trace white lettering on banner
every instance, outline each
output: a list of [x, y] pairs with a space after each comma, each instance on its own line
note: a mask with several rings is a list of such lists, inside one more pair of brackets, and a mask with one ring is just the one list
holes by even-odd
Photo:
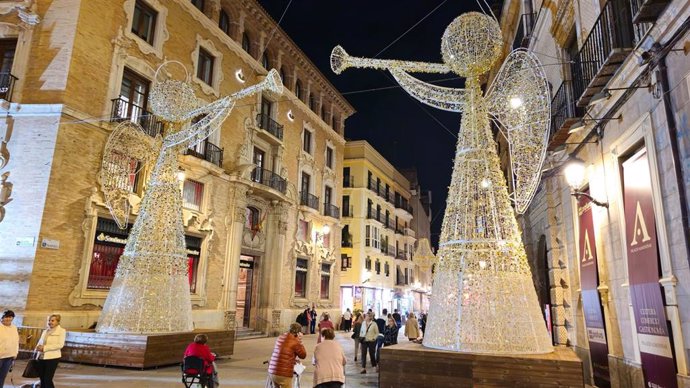
[[240, 267], [245, 268], [251, 268], [251, 265], [248, 263], [244, 262], [240, 262]]
[[589, 342], [593, 342], [606, 345], [607, 343], [604, 329], [598, 328], [587, 328], [587, 330]]
[[[101, 233], [95, 238], [99, 241], [103, 241], [121, 244], [125, 246], [128, 240], [126, 239], [121, 238], [104, 234], [105, 233]], [[186, 249], [186, 253], [192, 255], [199, 255], [200, 251], [192, 249]]]
[[668, 336], [662, 336], [643, 334], [639, 333], [638, 336], [640, 351], [645, 353], [652, 354], [668, 358], [672, 358], [672, 351], [669, 340]]
[[640, 203], [638, 200], [637, 202], [633, 232], [632, 241], [630, 245], [631, 247], [637, 245], [638, 243], [637, 239], [638, 235], [642, 235], [642, 242], [648, 242], [651, 238], [649, 235], [646, 223], [641, 209]]

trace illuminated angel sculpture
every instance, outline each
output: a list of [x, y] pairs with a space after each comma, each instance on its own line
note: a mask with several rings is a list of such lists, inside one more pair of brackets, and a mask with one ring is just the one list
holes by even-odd
[[271, 70], [263, 82], [201, 107], [191, 86], [186, 82], [171, 79], [155, 83], [150, 94], [150, 104], [153, 114], [164, 123], [164, 136], [151, 137], [136, 123], [127, 122], [119, 125], [110, 136], [105, 147], [100, 176], [102, 190], [105, 196], [105, 201], [120, 228], [127, 227], [127, 217], [130, 212], [127, 183], [132, 176], [132, 166], [142, 166], [157, 157], [146, 188], [138, 214], [117, 267], [116, 273], [97, 326], [97, 331], [104, 333], [165, 333], [189, 331], [193, 330], [188, 274], [188, 265], [182, 216], [182, 196], [178, 179], [178, 155], [188, 148], [197, 145], [218, 129], [239, 99], [266, 90], [282, 94], [282, 83], [277, 71]]
[[[541, 65], [536, 57], [524, 50], [513, 51], [507, 58], [485, 95], [480, 88], [480, 76], [488, 72], [500, 57], [502, 48], [500, 28], [494, 19], [484, 14], [474, 12], [461, 15], [448, 26], [442, 38], [442, 64], [351, 57], [338, 45], [331, 54], [331, 67], [336, 74], [348, 67], [388, 69], [404, 90], [423, 103], [444, 110], [462, 113], [462, 117], [447, 204], [442, 226], [428, 322], [423, 343], [428, 347], [452, 351], [482, 353], [544, 353], [552, 351], [551, 341], [547, 332], [513, 210], [510, 203], [511, 198], [520, 214], [526, 210], [539, 182], [548, 137], [550, 118], [550, 93]], [[513, 192], [509, 195], [505, 179], [502, 173], [491, 128], [491, 120], [497, 121], [510, 146]], [[408, 74], [415, 73], [455, 73], [466, 79], [466, 89], [446, 88], [423, 82]]]

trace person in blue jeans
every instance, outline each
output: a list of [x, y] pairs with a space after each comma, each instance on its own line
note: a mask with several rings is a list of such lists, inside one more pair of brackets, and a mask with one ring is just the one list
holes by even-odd
[[0, 324], [0, 387], [3, 387], [5, 379], [15, 360], [18, 354], [19, 346], [18, 328], [11, 323], [15, 317], [14, 311], [6, 310], [2, 315], [2, 324]]
[[380, 350], [383, 346], [384, 342], [384, 337], [383, 335], [387, 317], [388, 313], [387, 309], [383, 309], [380, 317], [375, 320], [375, 322], [381, 334], [377, 337], [376, 344], [376, 359], [378, 364], [380, 357]]

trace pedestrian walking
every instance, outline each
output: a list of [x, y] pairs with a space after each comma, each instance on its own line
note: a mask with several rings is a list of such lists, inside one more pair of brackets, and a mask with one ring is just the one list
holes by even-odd
[[387, 320], [387, 316], [389, 317], [392, 315], [388, 313], [387, 309], [383, 309], [380, 317], [375, 320], [379, 333], [376, 340], [376, 356], [377, 364], [380, 359], [379, 353], [384, 344], [384, 332]]
[[366, 356], [368, 351], [372, 366], [376, 368], [378, 372], [376, 353], [376, 341], [379, 334], [378, 326], [373, 321], [373, 314], [367, 314], [364, 322], [362, 323], [360, 331], [360, 342], [362, 346], [361, 357], [362, 369], [360, 373], [365, 375], [366, 371]]
[[346, 365], [346, 360], [344, 352], [340, 344], [334, 340], [335, 336], [335, 331], [331, 328], [325, 328], [321, 330], [321, 334], [324, 338], [324, 341], [316, 345], [314, 352], [314, 368], [313, 386], [317, 388], [339, 388], [343, 386], [345, 382], [344, 366]]
[[398, 311], [398, 309], [394, 309], [393, 316], [394, 319], [399, 329], [402, 325], [402, 319], [401, 315]]
[[417, 320], [413, 313], [410, 313], [407, 321], [405, 327], [405, 335], [409, 341], [414, 341], [420, 337], [420, 333]]
[[427, 320], [427, 313], [421, 313], [419, 322], [421, 331], [422, 333], [422, 335], [423, 337], [425, 332]]
[[[387, 323], [384, 329], [384, 346], [388, 346], [397, 344], [397, 339], [399, 331], [396, 323], [392, 317], [387, 319]], [[381, 361], [378, 358], [377, 361]]]
[[330, 329], [334, 330], [334, 326], [331, 320], [330, 319], [330, 315], [327, 311], [323, 313], [323, 318], [318, 324], [318, 330], [319, 336], [317, 340], [317, 344], [322, 342], [322, 331], [325, 329]]
[[345, 314], [344, 312], [342, 316], [342, 320], [343, 326], [342, 324], [341, 330], [348, 332], [351, 330], [352, 326], [352, 314], [349, 308], [347, 308]]
[[60, 325], [61, 317], [59, 314], [53, 314], [48, 317], [47, 325], [47, 329], [43, 331], [36, 348], [38, 352], [38, 358], [37, 367], [39, 374], [41, 388], [54, 388], [53, 380], [61, 355], [61, 350], [65, 344], [66, 332]]
[[359, 337], [362, 324], [364, 319], [361, 313], [357, 313], [354, 323], [353, 333], [351, 337], [354, 341], [354, 361], [357, 362], [358, 358], [360, 344]]
[[292, 388], [292, 382], [295, 364], [297, 358], [302, 359], [306, 359], [306, 350], [302, 342], [302, 327], [297, 322], [290, 325], [289, 331], [279, 336], [275, 343], [274, 349], [269, 364], [269, 378], [272, 383], [274, 388]]
[[2, 323], [0, 326], [0, 387], [4, 387], [4, 382], [7, 375], [17, 357], [19, 348], [19, 343], [18, 330], [12, 323], [15, 316], [14, 312], [11, 310], [5, 310], [2, 315]]
[[309, 326], [311, 335], [316, 333], [316, 324], [317, 316], [318, 316], [314, 305], [313, 303], [311, 309], [309, 312], [310, 322], [310, 326]]

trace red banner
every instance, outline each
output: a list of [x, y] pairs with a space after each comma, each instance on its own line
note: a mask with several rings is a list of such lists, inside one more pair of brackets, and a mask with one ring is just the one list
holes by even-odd
[[631, 296], [637, 330], [642, 367], [645, 380], [645, 386], [657, 388], [677, 388], [676, 369], [670, 340], [659, 278], [659, 259], [649, 166], [646, 149], [642, 149], [623, 163], [623, 177], [626, 244], [628, 262], [629, 282], [631, 290]]
[[579, 260], [581, 280], [581, 287], [584, 315], [588, 338], [595, 385], [600, 388], [611, 387], [608, 361], [608, 349], [604, 318], [599, 293], [597, 288], [599, 284], [595, 235], [593, 221], [591, 200], [582, 195], [578, 200], [579, 232]]

